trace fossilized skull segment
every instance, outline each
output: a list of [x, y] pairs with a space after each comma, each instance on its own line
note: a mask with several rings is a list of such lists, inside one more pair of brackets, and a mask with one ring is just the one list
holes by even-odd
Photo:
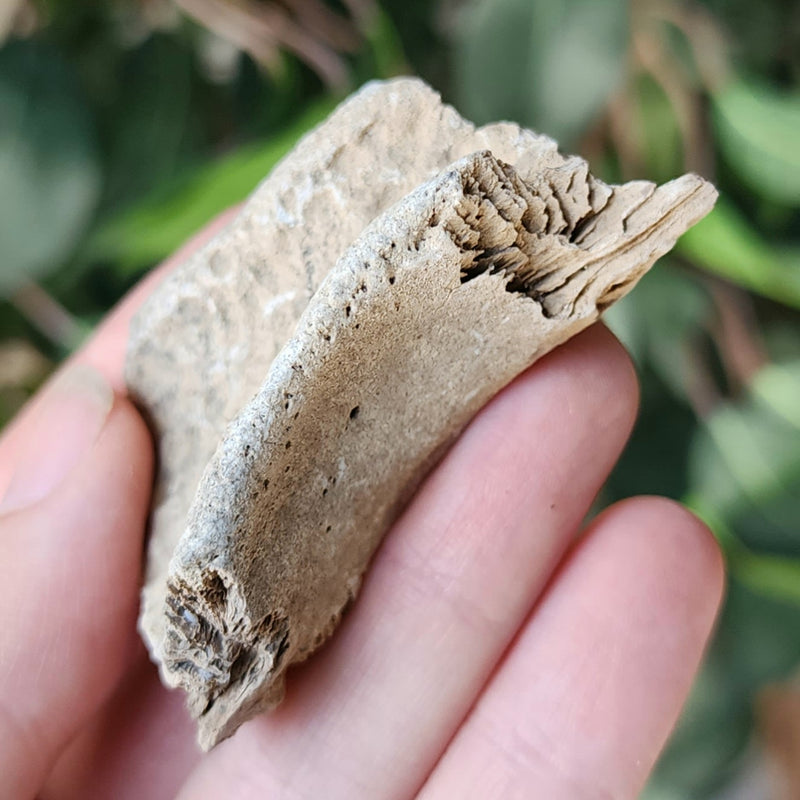
[[[159, 291], [140, 316], [129, 359], [129, 381], [156, 424], [162, 459], [141, 627], [167, 683], [185, 688], [205, 748], [228, 736], [247, 718], [281, 700], [287, 666], [308, 656], [330, 634], [351, 599], [380, 540], [419, 482], [480, 407], [537, 358], [589, 325], [712, 207], [716, 194], [708, 182], [690, 174], [659, 187], [645, 181], [610, 187], [593, 178], [581, 158], [561, 158], [552, 142], [504, 123], [475, 131], [417, 80], [369, 86], [343, 106], [263, 183], [234, 225]], [[209, 373], [212, 383], [184, 402], [179, 377], [191, 369], [193, 381]], [[329, 213], [334, 206], [347, 210], [347, 220]]]

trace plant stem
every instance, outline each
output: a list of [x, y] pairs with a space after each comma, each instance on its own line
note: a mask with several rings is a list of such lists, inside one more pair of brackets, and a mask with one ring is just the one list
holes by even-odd
[[10, 299], [15, 308], [46, 338], [65, 351], [71, 351], [83, 339], [84, 328], [75, 317], [39, 285], [29, 281], [16, 291]]

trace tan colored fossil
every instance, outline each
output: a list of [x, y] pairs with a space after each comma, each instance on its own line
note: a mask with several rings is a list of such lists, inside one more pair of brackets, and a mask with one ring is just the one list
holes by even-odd
[[281, 700], [287, 666], [308, 656], [331, 633], [347, 603], [355, 596], [374, 549], [418, 483], [481, 406], [537, 358], [589, 325], [713, 206], [717, 192], [699, 176], [687, 175], [658, 188], [647, 181], [611, 187], [592, 177], [584, 160], [559, 156], [555, 143], [505, 122], [476, 130], [419, 81], [404, 79], [365, 87], [301, 142], [254, 194], [234, 224], [160, 286], [136, 318], [126, 371], [132, 391], [150, 418], [159, 443], [160, 463], [141, 621], [142, 632], [167, 684], [186, 688], [203, 747], [213, 746], [247, 719]]

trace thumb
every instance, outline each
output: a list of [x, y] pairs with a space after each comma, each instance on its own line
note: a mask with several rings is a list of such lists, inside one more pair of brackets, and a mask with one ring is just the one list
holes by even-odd
[[152, 449], [146, 428], [130, 402], [115, 395], [102, 375], [85, 365], [73, 365], [53, 381], [24, 420], [15, 441], [25, 449], [0, 451], [0, 459], [14, 458], [13, 475], [0, 507], [0, 584], [4, 594], [0, 608], [0, 799], [33, 797], [61, 750], [114, 689], [133, 651], [142, 544], [151, 481]]

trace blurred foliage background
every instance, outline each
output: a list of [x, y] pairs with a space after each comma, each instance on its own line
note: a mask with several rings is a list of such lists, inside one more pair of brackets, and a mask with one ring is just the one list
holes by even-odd
[[647, 791], [648, 800], [800, 798], [800, 154], [800, 2], [786, 0], [421, 0], [0, 0], [0, 426], [133, 283], [218, 211], [245, 197], [303, 132], [325, 116], [336, 102], [368, 78], [419, 73], [476, 123], [508, 118], [556, 137], [565, 151], [581, 152], [606, 181], [646, 178], [663, 181], [691, 169], [715, 181], [722, 192], [717, 206], [607, 319], [639, 364], [644, 400], [631, 443], [602, 494], [602, 504], [635, 493], [658, 493], [685, 501], [709, 522], [726, 551], [730, 573], [727, 601], [713, 645], [684, 717]]

